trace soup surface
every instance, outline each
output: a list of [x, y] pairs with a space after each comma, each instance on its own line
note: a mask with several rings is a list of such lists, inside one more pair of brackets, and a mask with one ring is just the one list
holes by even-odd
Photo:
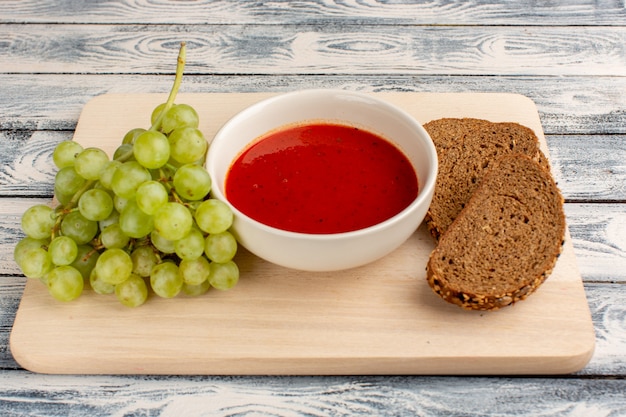
[[418, 196], [418, 184], [415, 170], [405, 155], [395, 146], [379, 136], [358, 128], [335, 124], [312, 124], [291, 126], [270, 133], [256, 141], [234, 160], [226, 179], [225, 188], [226, 197], [240, 211], [259, 222], [287, 231], [317, 234], [329, 234], [353, 231], [374, 225], [392, 217], [404, 209]]

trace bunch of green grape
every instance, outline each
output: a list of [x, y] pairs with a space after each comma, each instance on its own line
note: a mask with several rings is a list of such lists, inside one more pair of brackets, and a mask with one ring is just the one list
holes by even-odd
[[233, 260], [238, 244], [229, 230], [234, 215], [225, 203], [210, 197], [211, 179], [202, 164], [209, 144], [198, 127], [199, 119], [197, 112], [190, 105], [173, 103], [184, 64], [184, 47], [183, 43], [177, 69], [177, 77], [168, 101], [156, 107], [151, 116], [151, 127], [133, 129], [127, 133], [111, 158], [102, 150], [94, 147], [85, 148], [73, 141], [61, 142], [53, 151], [53, 160], [58, 170], [55, 179], [55, 195], [59, 205], [55, 208], [40, 204], [27, 209], [20, 220], [25, 236], [15, 247], [14, 258], [27, 277], [43, 280], [54, 298], [64, 301], [74, 300], [82, 293], [86, 283], [98, 294], [114, 294], [122, 304], [132, 307], [143, 305], [151, 291], [159, 297], [172, 298], [182, 292], [189, 295], [201, 295], [211, 287], [224, 290], [233, 287], [239, 280], [239, 270]]

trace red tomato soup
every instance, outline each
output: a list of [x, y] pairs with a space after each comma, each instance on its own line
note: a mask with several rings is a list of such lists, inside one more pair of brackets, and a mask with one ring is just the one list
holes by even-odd
[[264, 224], [288, 231], [317, 234], [329, 234], [353, 231], [377, 224], [397, 214], [405, 208], [418, 196], [418, 185], [415, 170], [407, 158], [397, 147], [380, 137], [364, 130], [344, 125], [318, 123], [305, 125], [296, 125], [272, 132], [253, 143], [233, 163], [225, 181], [225, 192], [228, 199], [235, 207], [248, 216]]

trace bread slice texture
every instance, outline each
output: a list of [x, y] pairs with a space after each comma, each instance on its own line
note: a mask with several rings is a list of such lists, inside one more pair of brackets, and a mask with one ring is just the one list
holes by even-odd
[[549, 169], [548, 161], [540, 150], [538, 138], [530, 128], [512, 122], [491, 122], [486, 120], [470, 118], [444, 118], [431, 121], [424, 126], [434, 142], [438, 155], [439, 169], [433, 198], [425, 220], [432, 236], [438, 240], [462, 210], [481, 181], [484, 174], [495, 160], [504, 155], [514, 153], [522, 153], [540, 162], [545, 168]]
[[502, 157], [493, 163], [464, 209], [441, 237], [427, 264], [427, 279], [431, 288], [445, 300], [468, 310], [495, 310], [526, 298], [540, 286], [551, 272], [562, 249], [566, 228], [562, 196], [550, 173], [538, 162], [523, 154], [511, 154]]

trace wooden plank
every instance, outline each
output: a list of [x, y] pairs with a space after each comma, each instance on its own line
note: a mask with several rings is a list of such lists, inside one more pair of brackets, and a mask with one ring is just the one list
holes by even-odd
[[[384, 92], [388, 91], [444, 93], [455, 92], [518, 93], [529, 97], [535, 102], [539, 110], [545, 134], [626, 134], [626, 77], [595, 77], [592, 84], [587, 77], [568, 77], [484, 76], [429, 76], [375, 75], [367, 76], [335, 75], [290, 75], [205, 76], [185, 75], [181, 92], [200, 93], [272, 92], [283, 92], [309, 88], [335, 88], [368, 92]], [[0, 75], [0, 83], [3, 87], [4, 100], [0, 100], [0, 129], [13, 130], [73, 130], [84, 105], [95, 96], [107, 93], [167, 93], [171, 87], [173, 76], [131, 75], [11, 75]]]
[[[552, 158], [552, 166], [555, 177], [567, 202], [582, 202], [607, 201], [621, 202], [626, 201], [626, 191], [622, 179], [626, 173], [626, 135], [550, 135], [546, 137]], [[19, 196], [51, 196], [56, 168], [51, 159], [53, 149], [60, 141], [71, 139], [73, 132], [67, 131], [0, 131], [0, 143], [3, 147], [3, 152], [0, 156], [0, 196], [14, 197]]]
[[11, 369], [19, 369], [20, 367], [14, 359], [11, 353], [9, 345], [9, 337], [14, 321], [16, 312], [18, 308], [22, 296], [26, 278], [22, 277], [11, 277], [3, 276], [0, 280], [0, 370]]
[[364, 416], [394, 417], [407, 415], [440, 417], [456, 415], [471, 416], [502, 415], [521, 417], [535, 417], [539, 415], [595, 416], [621, 416], [626, 414], [626, 379], [535, 378], [423, 377], [396, 376], [312, 377], [200, 377], [155, 376], [147, 377], [99, 376], [64, 376], [36, 375], [26, 372], [0, 373], [0, 383], [3, 389], [0, 411], [7, 417], [30, 415], [87, 415], [91, 417], [145, 415], [178, 416], [270, 415], [293, 416], [299, 415]]
[[626, 329], [625, 312], [621, 311], [626, 305], [626, 289], [624, 285], [606, 284], [585, 284], [585, 290], [593, 316], [593, 320], [596, 336], [596, 348], [593, 358], [586, 368], [580, 371], [579, 375], [622, 375], [626, 374]]
[[626, 175], [626, 135], [554, 135], [547, 138], [553, 163], [552, 168], [558, 184], [568, 201], [626, 201], [626, 188], [623, 180]]
[[57, 171], [52, 160], [52, 153], [56, 145], [63, 140], [71, 139], [71, 132], [44, 132], [22, 131], [0, 131], [0, 143], [3, 151], [0, 157], [0, 196], [50, 196], [53, 192], [54, 179]]
[[622, 204], [617, 205], [609, 204], [602, 205], [600, 210], [597, 205], [587, 204], [567, 205], [565, 211], [570, 231], [575, 238], [573, 242], [575, 249], [579, 266], [588, 281], [605, 282], [624, 282], [619, 278], [622, 274], [618, 271], [626, 271], [626, 246], [624, 242], [624, 236], [626, 236], [626, 205]]
[[[579, 204], [565, 204], [565, 211], [574, 247], [574, 251], [579, 269], [585, 282], [603, 282], [626, 283], [626, 249], [623, 244], [624, 231], [626, 227], [626, 204], [595, 204], [591, 203]], [[13, 260], [13, 247], [23, 235], [17, 220], [25, 210], [33, 204], [49, 202], [49, 199], [42, 198], [34, 199], [17, 199], [3, 198], [2, 203], [2, 209], [0, 213], [0, 275], [20, 275], [21, 272]]]
[[287, 0], [267, 2], [245, 2], [229, 0], [203, 0], [183, 3], [173, 0], [155, 2], [147, 1], [109, 1], [85, 2], [78, 8], [73, 0], [16, 0], [4, 9], [0, 22], [29, 23], [73, 23], [166, 24], [219, 24], [235, 22], [241, 24], [324, 24], [328, 23], [394, 25], [421, 24], [444, 25], [456, 24], [467, 25], [527, 25], [529, 21], [534, 25], [623, 25], [626, 15], [623, 3], [617, 0], [602, 1], [582, 0], [561, 1], [557, 3], [492, 1], [478, 0], [459, 2], [438, 1], [420, 2], [409, 1], [381, 2], [335, 2], [319, 0], [302, 0], [295, 6]]
[[[466, 312], [437, 298], [424, 282], [424, 264], [434, 244], [423, 227], [396, 252], [382, 260], [361, 268], [335, 273], [296, 273], [262, 261], [241, 249], [237, 259], [243, 277], [235, 290], [224, 293], [212, 292], [205, 298], [168, 300], [153, 298], [139, 309], [130, 310], [119, 305], [116, 300], [87, 292], [78, 300], [67, 305], [53, 301], [40, 281], [28, 281], [11, 336], [11, 349], [17, 361], [25, 368], [40, 372], [63, 373], [352, 374], [390, 374], [441, 373], [446, 374], [559, 373], [576, 371], [585, 365], [593, 352], [594, 335], [588, 308], [569, 235], [562, 255], [548, 281], [528, 300], [493, 314]], [[423, 123], [438, 117], [483, 117], [495, 121], [517, 121], [534, 129], [546, 148], [535, 104], [523, 96], [503, 94], [386, 94], [377, 95], [398, 104]], [[95, 144], [112, 153], [120, 137], [165, 98], [161, 95], [104, 95], [87, 104], [77, 127], [75, 139], [85, 145]], [[268, 94], [224, 95], [182, 95], [179, 100], [215, 116], [215, 120], [201, 121], [201, 128], [209, 137], [231, 115]], [[162, 337], [164, 330], [170, 337]]]
[[197, 74], [345, 74], [480, 75], [621, 76], [626, 73], [626, 27], [578, 27], [576, 36], [571, 36], [571, 27], [535, 27], [530, 31], [508, 26], [486, 27], [425, 26], [301, 25], [272, 26], [260, 25], [193, 26], [184, 25], [171, 26], [61, 25], [1, 25], [0, 66], [14, 73], [99, 73], [154, 74], [173, 73], [180, 41], [188, 41], [187, 72]]

